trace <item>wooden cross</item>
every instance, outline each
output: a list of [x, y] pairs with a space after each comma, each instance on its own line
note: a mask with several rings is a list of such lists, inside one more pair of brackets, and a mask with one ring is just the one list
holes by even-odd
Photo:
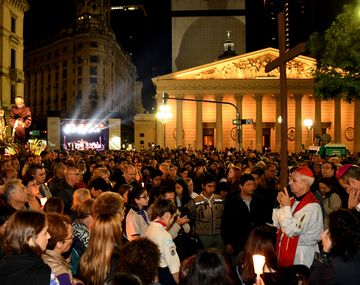
[[280, 186], [282, 190], [287, 185], [288, 173], [288, 144], [287, 131], [288, 127], [287, 116], [288, 109], [287, 98], [287, 88], [286, 67], [286, 63], [305, 51], [305, 43], [301, 43], [296, 46], [292, 49], [287, 51], [286, 48], [285, 21], [285, 13], [281, 11], [278, 15], [278, 33], [279, 53], [279, 57], [269, 63], [265, 67], [265, 72], [269, 72], [274, 69], [278, 67], [280, 68], [280, 104], [282, 123], [281, 121], [280, 136], [281, 141], [280, 158]]

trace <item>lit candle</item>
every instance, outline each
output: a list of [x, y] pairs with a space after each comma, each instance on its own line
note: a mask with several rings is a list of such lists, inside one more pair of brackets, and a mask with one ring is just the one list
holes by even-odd
[[254, 271], [257, 276], [257, 278], [261, 276], [259, 275], [263, 273], [263, 269], [265, 262], [265, 257], [261, 255], [252, 255], [253, 259]]
[[41, 206], [44, 206], [47, 201], [47, 198], [45, 197], [41, 198], [40, 199]]

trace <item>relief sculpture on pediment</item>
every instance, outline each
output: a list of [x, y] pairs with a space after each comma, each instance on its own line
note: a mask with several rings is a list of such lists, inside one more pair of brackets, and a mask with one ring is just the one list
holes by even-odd
[[[207, 70], [200, 71], [199, 73], [192, 75], [197, 79], [254, 79], [258, 78], [265, 79], [267, 78], [272, 79], [279, 78], [279, 69], [275, 69], [268, 73], [265, 72], [265, 66], [271, 61], [275, 59], [275, 56], [261, 56], [256, 58], [242, 59], [235, 61], [223, 63], [218, 65], [214, 68]], [[306, 79], [313, 78], [312, 73], [312, 68], [314, 67], [297, 59], [293, 59], [287, 63], [287, 78], [292, 79]]]

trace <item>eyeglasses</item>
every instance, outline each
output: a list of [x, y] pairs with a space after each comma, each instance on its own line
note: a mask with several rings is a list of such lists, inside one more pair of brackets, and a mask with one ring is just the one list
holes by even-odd
[[69, 173], [69, 175], [74, 175], [79, 176], [81, 174], [78, 172], [76, 173]]
[[138, 198], [140, 199], [143, 198], [144, 199], [148, 199], [149, 197], [149, 195], [147, 194], [143, 196], [139, 196]]

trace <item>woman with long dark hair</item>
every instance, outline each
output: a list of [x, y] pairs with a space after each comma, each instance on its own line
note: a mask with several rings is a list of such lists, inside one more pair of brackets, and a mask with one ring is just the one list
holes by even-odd
[[233, 283], [230, 277], [229, 270], [224, 257], [221, 252], [216, 249], [209, 248], [203, 251], [197, 255], [190, 268], [187, 278], [186, 285], [208, 285], [212, 284], [221, 285], [229, 285]]
[[311, 270], [310, 285], [316, 284], [323, 285], [333, 284], [346, 285], [358, 284], [360, 279], [360, 227], [359, 212], [345, 209], [340, 209], [329, 214], [329, 229], [324, 231], [322, 235], [323, 251], [320, 256], [319, 260], [313, 263]]
[[182, 179], [178, 179], [175, 183], [176, 200], [176, 204], [179, 210], [181, 211], [181, 210], [191, 199], [188, 188], [187, 183]]
[[41, 254], [45, 251], [49, 237], [47, 222], [44, 214], [39, 212], [31, 211], [17, 211], [8, 219], [4, 237], [4, 256], [0, 262], [0, 279], [2, 285], [19, 285], [25, 284], [40, 285], [59, 284], [57, 280], [51, 272], [51, 268], [42, 261]]
[[244, 254], [240, 260], [240, 264], [236, 268], [236, 270], [240, 280], [246, 284], [252, 284], [255, 282], [256, 276], [253, 263], [252, 255], [257, 254], [265, 256], [265, 271], [270, 272], [275, 272], [278, 268], [277, 264], [277, 260], [275, 252], [276, 235], [274, 230], [267, 226], [262, 226], [252, 230], [248, 238], [244, 248]]

